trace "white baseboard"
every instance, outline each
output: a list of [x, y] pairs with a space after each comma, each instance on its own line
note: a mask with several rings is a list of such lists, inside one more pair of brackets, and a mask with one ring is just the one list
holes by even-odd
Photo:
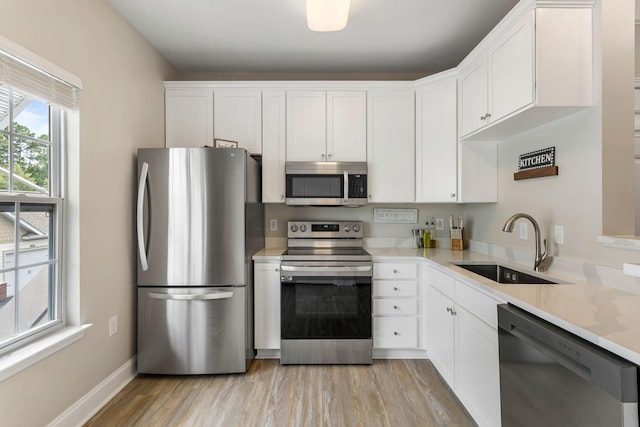
[[413, 349], [373, 349], [373, 358], [376, 359], [429, 359], [427, 352], [425, 350]]
[[134, 356], [88, 393], [76, 402], [47, 426], [49, 427], [80, 427], [94, 415], [110, 400], [132, 380], [137, 374], [136, 357]]

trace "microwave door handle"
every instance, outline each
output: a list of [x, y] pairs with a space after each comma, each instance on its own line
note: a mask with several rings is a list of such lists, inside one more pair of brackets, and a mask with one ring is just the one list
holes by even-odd
[[344, 202], [348, 202], [349, 198], [349, 175], [348, 171], [345, 171], [344, 174]]

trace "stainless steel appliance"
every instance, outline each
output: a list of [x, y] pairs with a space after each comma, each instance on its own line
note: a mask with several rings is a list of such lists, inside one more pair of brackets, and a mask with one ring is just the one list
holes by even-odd
[[362, 223], [334, 221], [321, 222], [307, 221], [289, 221], [288, 226], [288, 251], [282, 256], [281, 267], [281, 364], [370, 364], [372, 360], [372, 319], [371, 315], [372, 265], [371, 255], [362, 248]]
[[172, 148], [168, 149], [140, 149], [138, 153], [137, 236], [139, 254], [137, 274], [138, 296], [138, 371], [142, 373], [167, 374], [208, 374], [245, 372], [254, 355], [253, 342], [253, 300], [251, 255], [264, 246], [263, 207], [260, 202], [260, 167], [243, 149], [217, 148]]
[[540, 426], [553, 427], [638, 426], [638, 400], [637, 367], [633, 364], [527, 312], [511, 305], [499, 305], [498, 311], [500, 376], [502, 427]]
[[287, 162], [285, 166], [286, 184], [286, 197], [285, 201], [287, 205], [304, 206], [342, 206], [355, 207], [365, 205], [368, 199], [367, 186], [367, 175], [368, 171], [366, 162]]

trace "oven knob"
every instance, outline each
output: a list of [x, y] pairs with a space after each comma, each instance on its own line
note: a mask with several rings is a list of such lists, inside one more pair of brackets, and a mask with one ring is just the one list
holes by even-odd
[[298, 228], [299, 227], [295, 224], [292, 224], [290, 227], [291, 232], [297, 232]]
[[347, 223], [344, 227], [344, 232], [350, 232], [351, 230], [351, 226], [348, 224]]
[[357, 233], [358, 232], [360, 231], [360, 225], [358, 224], [354, 224], [352, 228], [353, 228], [353, 231]]
[[300, 227], [300, 231], [302, 232], [306, 232], [307, 228], [308, 227], [304, 224], [301, 224]]

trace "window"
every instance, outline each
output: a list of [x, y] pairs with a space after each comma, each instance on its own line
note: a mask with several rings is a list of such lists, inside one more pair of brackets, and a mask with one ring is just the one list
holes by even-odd
[[64, 126], [65, 107], [75, 105], [76, 88], [0, 50], [0, 354], [30, 342], [64, 325], [62, 266], [62, 231], [64, 204], [63, 172]]

